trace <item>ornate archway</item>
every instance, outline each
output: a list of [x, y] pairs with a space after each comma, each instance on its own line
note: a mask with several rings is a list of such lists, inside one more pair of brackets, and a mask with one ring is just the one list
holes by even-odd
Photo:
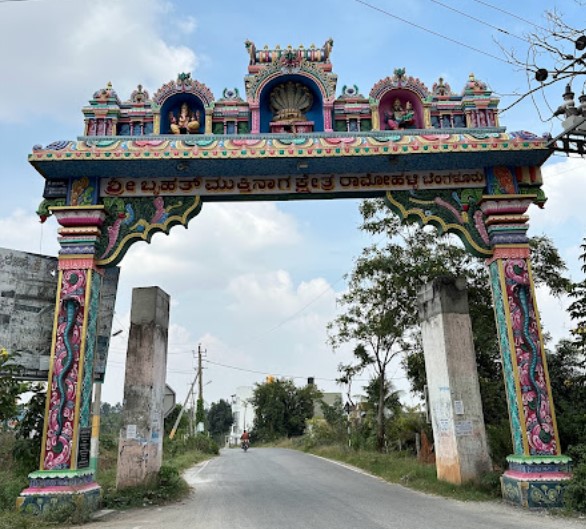
[[[110, 87], [94, 94], [101, 101], [83, 109], [87, 121], [100, 114], [101, 126], [85, 129], [86, 137], [34, 148], [28, 160], [47, 181], [39, 215], [54, 215], [60, 225], [59, 286], [40, 471], [31, 475], [31, 487], [22, 492], [21, 504], [39, 510], [55, 498], [79, 493], [91, 503], [99, 492], [92, 470], [80, 456], [80, 446], [91, 430], [89, 411], [96, 326], [96, 309], [103, 269], [121, 262], [129, 246], [178, 225], [186, 226], [209, 201], [268, 200], [382, 197], [403, 220], [433, 224], [441, 232], [456, 233], [471, 254], [485, 258], [490, 272], [515, 452], [502, 479], [504, 497], [527, 506], [556, 506], [562, 503], [563, 484], [569, 477], [569, 459], [561, 454], [531, 271], [527, 209], [532, 204], [544, 205], [540, 167], [550, 155], [545, 139], [526, 132], [508, 133], [489, 117], [497, 101], [484, 84], [471, 77], [458, 97], [440, 81], [430, 93], [417, 79], [388, 78], [375, 85], [368, 102], [355, 87], [334, 100], [336, 78], [330, 64], [331, 40], [320, 48], [257, 51], [252, 43], [246, 43], [250, 56], [249, 74], [245, 79], [247, 102], [236, 91], [224, 91], [224, 98], [214, 102], [205, 86], [183, 73], [152, 101], [141, 87], [132, 94], [131, 104], [122, 104]], [[259, 132], [263, 90], [310, 79], [323, 107], [323, 131]], [[197, 96], [205, 112], [205, 135], [188, 130], [170, 135], [161, 130], [160, 110], [178, 94], [183, 102]], [[406, 101], [419, 100], [417, 127], [386, 130], [381, 123], [381, 104], [386, 105], [393, 90]], [[135, 134], [127, 137], [117, 125], [130, 122], [139, 113], [144, 123], [155, 123], [151, 134], [148, 127], [131, 127]], [[369, 131], [349, 127], [355, 118], [369, 123]], [[448, 118], [433, 125], [431, 117], [439, 112]], [[290, 108], [292, 117], [304, 112], [304, 107]], [[335, 120], [349, 129], [332, 131]], [[233, 134], [211, 134], [215, 127]]]

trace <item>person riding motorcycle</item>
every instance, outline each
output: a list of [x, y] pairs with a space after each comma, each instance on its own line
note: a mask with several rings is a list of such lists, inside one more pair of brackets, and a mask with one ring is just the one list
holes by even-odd
[[240, 438], [242, 448], [246, 450], [249, 447], [250, 443], [250, 438], [249, 433], [245, 430], [244, 430]]

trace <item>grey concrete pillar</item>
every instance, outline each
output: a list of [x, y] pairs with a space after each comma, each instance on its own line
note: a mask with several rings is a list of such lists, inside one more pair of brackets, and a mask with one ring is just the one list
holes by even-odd
[[125, 378], [123, 412], [123, 423], [120, 434], [116, 486], [122, 488], [146, 483], [155, 477], [162, 465], [163, 423], [163, 402], [165, 390], [169, 313], [169, 296], [157, 287], [133, 288], [130, 333], [128, 343]]
[[492, 468], [487, 445], [468, 304], [465, 280], [461, 278], [439, 277], [423, 287], [418, 296], [429, 398], [434, 438], [438, 479], [456, 484], [460, 484], [477, 479]]

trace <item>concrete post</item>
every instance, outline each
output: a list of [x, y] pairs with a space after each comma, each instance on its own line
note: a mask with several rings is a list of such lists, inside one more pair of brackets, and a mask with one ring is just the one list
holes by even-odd
[[492, 469], [488, 452], [472, 334], [465, 280], [460, 278], [440, 277], [423, 287], [418, 296], [420, 318], [422, 327], [423, 343], [436, 456], [437, 478], [457, 485], [476, 479]]
[[131, 322], [126, 365], [123, 411], [123, 422], [120, 435], [116, 487], [122, 488], [144, 484], [156, 476], [162, 464], [163, 420], [163, 402], [165, 390], [169, 313], [169, 296], [157, 287], [133, 289], [131, 316]]

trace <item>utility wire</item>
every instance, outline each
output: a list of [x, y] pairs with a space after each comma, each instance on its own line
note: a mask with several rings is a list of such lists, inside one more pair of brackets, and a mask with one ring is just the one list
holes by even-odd
[[547, 29], [526, 19], [491, 4], [485, 1], [481, 0], [472, 0], [485, 6], [498, 11], [512, 17], [531, 25], [536, 28], [540, 29], [544, 31], [548, 31]]
[[400, 17], [385, 10], [369, 3], [363, 0], [354, 0], [358, 3], [392, 18], [394, 18], [400, 21], [453, 43], [489, 57], [504, 63], [514, 65], [514, 63], [510, 61], [498, 56], [474, 47], [462, 42], [422, 26]]
[[472, 20], [496, 30], [504, 34], [512, 37], [527, 43], [532, 44], [530, 40], [512, 33], [504, 29], [489, 23], [479, 18], [473, 16], [465, 12], [461, 11], [438, 0], [429, 0], [432, 2]]
[[[205, 359], [204, 362], [218, 366], [234, 370], [269, 376], [274, 376], [293, 379], [305, 379], [309, 377], [303, 376], [298, 376], [279, 373], [271, 372], [271, 373], [234, 366], [229, 365], [216, 362]], [[333, 382], [338, 382], [338, 380], [329, 378], [319, 377], [312, 377], [316, 380], [328, 381]], [[353, 379], [353, 381], [366, 382], [370, 381], [370, 379]], [[389, 379], [394, 380], [404, 379], [407, 377], [392, 377]]]

